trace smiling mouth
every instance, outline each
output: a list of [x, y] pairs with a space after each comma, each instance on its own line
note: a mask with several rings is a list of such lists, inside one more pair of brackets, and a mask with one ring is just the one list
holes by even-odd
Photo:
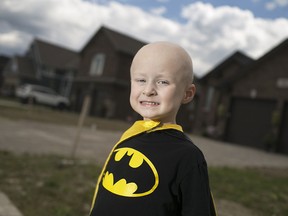
[[146, 106], [157, 106], [161, 104], [157, 102], [147, 101], [140, 101], [140, 104]]

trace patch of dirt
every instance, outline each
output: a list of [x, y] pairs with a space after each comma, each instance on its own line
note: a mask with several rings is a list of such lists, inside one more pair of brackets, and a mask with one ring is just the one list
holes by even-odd
[[236, 203], [232, 201], [224, 200], [215, 200], [215, 204], [218, 212], [218, 216], [257, 216], [257, 214], [251, 210], [245, 207], [240, 204]]

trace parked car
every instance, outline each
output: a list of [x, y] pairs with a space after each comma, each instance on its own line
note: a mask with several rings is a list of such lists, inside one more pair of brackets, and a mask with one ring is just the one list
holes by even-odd
[[53, 107], [56, 107], [60, 109], [64, 109], [69, 107], [70, 103], [69, 99], [56, 93], [53, 89], [44, 86], [28, 84], [24, 84], [16, 88], [15, 96], [23, 103], [41, 104]]

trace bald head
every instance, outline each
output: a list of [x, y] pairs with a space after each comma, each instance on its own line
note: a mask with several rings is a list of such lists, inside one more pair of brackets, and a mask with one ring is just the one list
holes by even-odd
[[165, 66], [179, 75], [179, 78], [181, 78], [190, 85], [193, 81], [193, 70], [192, 61], [188, 53], [180, 46], [176, 44], [168, 42], [155, 42], [146, 45], [141, 48], [136, 54], [133, 60], [131, 67], [131, 72], [139, 67], [144, 66], [148, 64], [156, 68], [161, 66], [161, 67]]
[[196, 88], [193, 82], [192, 60], [186, 51], [181, 47], [175, 44], [167, 42], [157, 42], [146, 45], [138, 51], [133, 60], [130, 71], [131, 75], [131, 84], [130, 101], [132, 108], [146, 120], [155, 120], [160, 121], [163, 123], [176, 123], [176, 116], [181, 104], [186, 104], [192, 101], [195, 94]]

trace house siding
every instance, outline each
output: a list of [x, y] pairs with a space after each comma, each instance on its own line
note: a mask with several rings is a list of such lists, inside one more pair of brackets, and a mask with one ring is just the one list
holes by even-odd
[[[120, 119], [125, 120], [133, 116], [129, 103], [130, 85], [130, 66], [134, 55], [128, 54], [117, 50], [110, 38], [105, 31], [100, 29], [92, 39], [88, 43], [80, 53], [81, 59], [80, 68], [74, 83], [73, 98], [75, 98], [76, 102], [74, 109], [80, 111], [84, 95], [89, 93], [92, 98], [90, 110], [90, 114], [96, 116]], [[89, 73], [92, 59], [96, 53], [101, 53], [105, 54], [105, 63], [103, 73], [99, 76], [91, 76]]]
[[251, 90], [257, 90], [257, 97], [262, 98], [276, 98], [279, 100], [287, 99], [288, 95], [287, 88], [281, 88], [277, 87], [277, 82], [279, 78], [284, 78], [288, 79], [288, 64], [287, 60], [288, 52], [288, 45], [287, 48], [266, 60], [266, 59], [258, 63], [256, 67], [251, 68], [248, 72], [248, 75], [244, 78], [235, 83], [233, 90], [233, 96], [250, 97]]
[[[236, 82], [233, 89], [233, 98], [241, 97], [256, 101], [259, 100], [266, 101], [267, 107], [270, 100], [271, 101], [275, 101], [273, 110], [267, 113], [268, 117], [264, 117], [258, 120], [259, 129], [263, 125], [271, 125], [270, 131], [262, 134], [261, 140], [266, 140], [267, 145], [267, 134], [270, 134], [274, 136], [273, 140], [274, 140], [273, 146], [268, 148], [268, 150], [272, 150], [278, 152], [287, 154], [288, 145], [286, 138], [283, 134], [288, 133], [288, 131], [283, 132], [283, 128], [287, 127], [287, 123], [283, 122], [287, 119], [287, 109], [286, 105], [288, 98], [288, 86], [282, 88], [278, 86], [279, 79], [284, 79], [288, 80], [288, 64], [287, 60], [288, 52], [288, 45], [282, 46], [274, 52], [269, 55], [269, 53], [257, 62], [257, 64], [249, 69], [246, 76]], [[273, 123], [273, 117], [275, 113], [279, 114], [280, 123]], [[257, 127], [253, 130], [257, 131]], [[248, 141], [244, 142], [248, 144]], [[265, 104], [261, 106], [266, 106]], [[261, 108], [259, 107], [259, 112]]]
[[105, 59], [104, 72], [101, 77], [115, 77], [117, 72], [116, 70], [118, 66], [118, 59], [113, 48], [113, 46], [107, 37], [105, 37], [104, 33], [100, 32], [97, 36], [93, 41], [89, 43], [89, 46], [88, 46], [80, 53], [81, 57], [81, 62], [78, 74], [76, 75], [79, 76], [90, 77], [89, 73], [92, 60], [95, 54], [100, 53], [106, 54], [105, 55]]
[[[240, 55], [232, 55], [225, 60], [208, 74], [200, 80], [201, 90], [200, 95], [199, 108], [197, 111], [197, 131], [210, 137], [252, 147], [288, 154], [287, 131], [287, 123], [288, 79], [288, 63], [287, 59], [288, 53], [288, 38], [256, 61], [250, 61], [244, 58], [239, 59]], [[207, 97], [210, 87], [215, 89], [210, 109], [205, 109]]]

